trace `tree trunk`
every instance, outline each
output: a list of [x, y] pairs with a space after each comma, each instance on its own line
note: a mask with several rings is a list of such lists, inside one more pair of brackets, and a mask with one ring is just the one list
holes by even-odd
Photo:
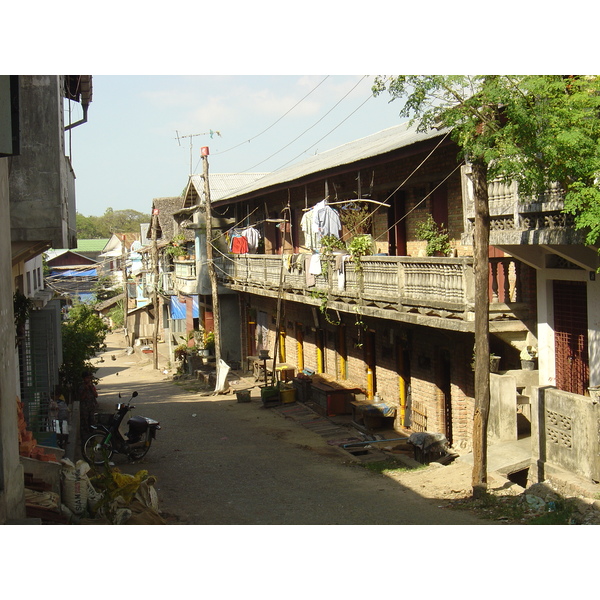
[[487, 433], [490, 399], [489, 352], [489, 305], [488, 290], [489, 234], [490, 225], [487, 180], [487, 167], [483, 162], [477, 161], [472, 164], [472, 177], [474, 192], [475, 214], [474, 241], [474, 277], [475, 299], [475, 403], [472, 434], [474, 462], [472, 476], [473, 497], [480, 497], [487, 492]]

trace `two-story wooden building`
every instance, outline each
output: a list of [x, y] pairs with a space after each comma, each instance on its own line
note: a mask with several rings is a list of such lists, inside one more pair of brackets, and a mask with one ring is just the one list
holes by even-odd
[[[403, 124], [313, 157], [277, 172], [268, 174], [212, 203], [219, 214], [232, 218], [236, 225], [228, 232], [232, 239], [249, 231], [258, 232], [260, 253], [233, 243], [216, 261], [221, 285], [237, 292], [242, 358], [254, 355], [262, 347], [278, 353], [278, 362], [332, 377], [372, 399], [377, 395], [396, 408], [396, 425], [443, 433], [455, 447], [469, 448], [473, 405], [473, 376], [472, 372], [474, 299], [471, 247], [461, 241], [465, 226], [461, 169], [457, 148], [446, 132], [419, 133]], [[497, 283], [500, 272], [494, 269], [491, 299], [493, 304], [492, 347], [511, 366], [518, 366], [519, 343], [524, 344], [528, 332], [535, 333], [535, 290], [533, 269], [521, 264], [511, 289]], [[326, 259], [310, 228], [311, 214], [320, 207], [339, 219], [339, 229], [322, 229], [347, 242], [368, 232], [373, 238], [373, 253], [356, 261], [339, 251]], [[417, 238], [416, 229], [430, 215], [449, 232], [451, 256], [429, 257], [425, 255], [426, 242]]]
[[[362, 390], [369, 402], [377, 397], [393, 408], [395, 426], [444, 434], [456, 450], [470, 449], [473, 405], [474, 306], [472, 236], [474, 214], [469, 169], [446, 131], [422, 132], [403, 124], [320, 154], [273, 173], [264, 174], [213, 201], [214, 211], [235, 224], [219, 233], [215, 263], [221, 288], [238, 293], [236, 301], [221, 306], [221, 322], [236, 324], [224, 332], [228, 344], [238, 344], [242, 361], [267, 348], [277, 364], [332, 379], [352, 390]], [[493, 180], [489, 185], [492, 228], [489, 267], [489, 292], [492, 401], [489, 432], [491, 442], [531, 437], [532, 479], [563, 469], [598, 480], [597, 410], [587, 390], [600, 382], [592, 358], [597, 354], [596, 280], [597, 250], [585, 247], [561, 210], [561, 193], [552, 189], [542, 198], [520, 198], [515, 187]], [[422, 226], [428, 219], [447, 231], [449, 250], [445, 256], [429, 256]], [[201, 186], [188, 185], [182, 209], [202, 215]], [[372, 251], [356, 259], [354, 253], [367, 238]], [[520, 360], [534, 356], [534, 369], [524, 368]], [[335, 247], [335, 236], [345, 241], [345, 249]], [[204, 262], [201, 244], [197, 261]], [[203, 300], [210, 311], [210, 296]]]

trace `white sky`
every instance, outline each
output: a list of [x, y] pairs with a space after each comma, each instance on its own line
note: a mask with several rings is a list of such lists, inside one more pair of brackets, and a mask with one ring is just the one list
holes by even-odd
[[[389, 95], [369, 99], [374, 75], [395, 73], [552, 72], [582, 72], [595, 55], [593, 18], [582, 22], [572, 2], [569, 14], [552, 15], [552, 11], [509, 0], [498, 11], [473, 2], [446, 3], [432, 0], [408, 18], [398, 5], [381, 0], [368, 3], [307, 1], [284, 11], [281, 4], [272, 2], [202, 4], [173, 1], [156, 10], [147, 5], [106, 0], [97, 8], [93, 5], [65, 17], [46, 2], [28, 3], [2, 11], [27, 22], [27, 39], [36, 43], [24, 44], [20, 27], [6, 30], [5, 46], [20, 49], [6, 59], [12, 73], [92, 73], [93, 99], [86, 124], [72, 130], [71, 150], [76, 179], [77, 210], [84, 215], [101, 215], [108, 207], [149, 212], [153, 197], [178, 196], [187, 184], [190, 167], [190, 138], [182, 137], [216, 131], [222, 135], [193, 137], [192, 171], [198, 171], [200, 146], [210, 146], [210, 172], [270, 171], [402, 122], [399, 101], [388, 103]], [[80, 107], [74, 102], [72, 119], [77, 120]], [[578, 50], [589, 43], [591, 52]], [[34, 9], [37, 19], [27, 18]]]
[[[388, 95], [373, 98], [371, 91], [374, 77], [360, 75], [242, 76], [93, 76], [93, 100], [90, 106], [87, 123], [72, 130], [72, 161], [76, 176], [77, 211], [87, 216], [103, 214], [107, 207], [150, 211], [153, 197], [178, 196], [186, 185], [191, 168], [193, 173], [201, 172], [200, 150], [203, 145], [210, 148], [209, 167], [211, 173], [272, 171], [312, 155], [401, 123], [399, 101], [390, 103]], [[221, 133], [210, 136], [210, 130]]]

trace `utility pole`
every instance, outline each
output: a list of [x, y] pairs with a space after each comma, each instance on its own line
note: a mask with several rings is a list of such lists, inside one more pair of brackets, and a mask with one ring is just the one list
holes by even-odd
[[217, 389], [214, 391], [219, 391], [219, 376], [221, 357], [220, 322], [220, 316], [218, 292], [217, 280], [213, 261], [212, 218], [208, 166], [209, 147], [203, 147], [201, 153], [201, 158], [203, 162], [203, 172], [205, 200], [206, 240], [206, 258], [209, 277], [211, 284], [213, 316], [214, 328], [216, 369]]
[[124, 318], [123, 324], [125, 341], [127, 346], [131, 345], [129, 340], [127, 327], [128, 311], [128, 299], [127, 280], [126, 257], [125, 234], [122, 234], [122, 238], [121, 242], [122, 246], [121, 261], [121, 265], [123, 284], [124, 295], [123, 308], [123, 320]]
[[153, 296], [152, 300], [155, 310], [153, 340], [153, 365], [154, 369], [158, 369], [158, 335], [160, 323], [160, 312], [158, 292], [158, 283], [159, 271], [158, 260], [157, 237], [157, 230], [156, 221], [158, 217], [158, 209], [154, 208], [153, 211], [151, 225], [152, 244], [151, 249], [153, 280]]

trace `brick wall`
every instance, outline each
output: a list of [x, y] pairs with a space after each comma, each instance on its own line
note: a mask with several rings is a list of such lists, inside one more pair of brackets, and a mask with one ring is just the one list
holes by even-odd
[[[363, 317], [367, 329], [374, 336], [376, 389], [387, 403], [398, 405], [397, 428], [402, 425], [400, 418], [400, 374], [403, 368], [400, 364], [400, 348], [404, 348], [405, 362], [404, 374], [410, 387], [410, 401], [417, 403], [427, 416], [427, 431], [446, 434], [445, 415], [440, 373], [446, 372], [449, 379], [447, 383], [451, 399], [452, 437], [454, 446], [464, 449], [470, 448], [473, 408], [472, 335], [442, 331], [431, 328], [413, 326], [387, 320]], [[300, 327], [303, 339], [304, 368], [318, 372], [317, 353], [317, 336], [319, 331], [323, 331], [324, 349], [324, 372], [341, 380], [339, 345], [339, 327], [326, 322], [318, 309], [295, 302], [284, 302], [281, 324], [285, 329], [285, 347], [286, 363], [298, 366], [298, 342], [296, 331]], [[368, 384], [366, 362], [366, 332], [357, 326], [355, 315], [340, 313], [345, 332], [344, 340], [347, 352], [347, 381], [366, 390]], [[275, 327], [276, 299], [248, 296], [250, 306], [267, 312], [269, 316], [269, 347], [272, 351], [275, 340]]]

